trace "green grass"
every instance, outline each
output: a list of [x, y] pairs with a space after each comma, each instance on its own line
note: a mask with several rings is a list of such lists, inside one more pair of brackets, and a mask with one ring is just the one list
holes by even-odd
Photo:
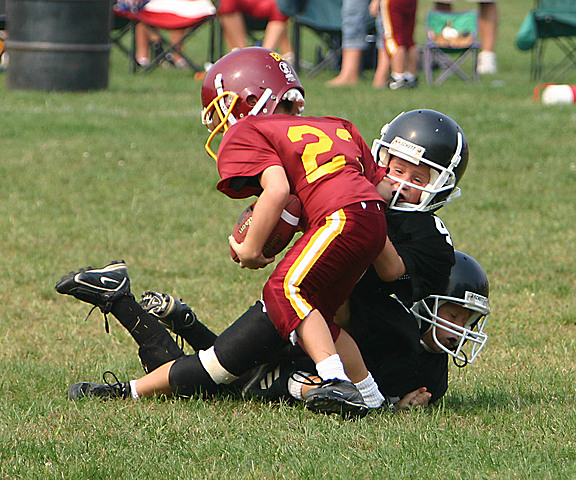
[[[500, 2], [501, 25], [498, 46], [499, 74], [472, 86], [453, 78], [438, 88], [425, 85], [410, 91], [373, 91], [368, 74], [359, 86], [334, 90], [323, 87], [331, 72], [305, 80], [309, 114], [342, 116], [351, 119], [370, 143], [383, 124], [401, 111], [421, 107], [440, 109], [455, 118], [467, 133], [472, 152], [461, 197], [440, 212], [458, 248], [480, 260], [490, 277], [493, 312], [487, 325], [490, 341], [477, 363], [465, 370], [451, 369], [449, 391], [442, 404], [426, 411], [398, 415], [378, 414], [354, 423], [314, 415], [304, 409], [224, 398], [212, 401], [148, 400], [138, 403], [67, 402], [65, 388], [76, 380], [99, 380], [103, 371], [113, 369], [122, 380], [141, 375], [134, 343], [114, 320], [107, 336], [98, 313], [83, 322], [89, 307], [70, 298], [58, 297], [52, 287], [63, 273], [90, 264], [97, 266], [122, 257], [129, 263], [133, 291], [137, 294], [149, 288], [168, 291], [189, 301], [205, 322], [219, 332], [258, 297], [268, 272], [242, 271], [229, 259], [227, 241], [230, 226], [245, 205], [216, 193], [217, 171], [202, 147], [208, 134], [200, 122], [200, 84], [187, 72], [160, 69], [147, 76], [128, 75], [126, 58], [113, 51], [109, 90], [89, 93], [49, 93], [6, 89], [6, 74], [0, 74], [0, 220], [2, 263], [0, 290], [0, 478], [235, 478], [264, 479], [289, 478], [576, 479], [575, 405], [576, 357], [575, 243], [576, 161], [573, 153], [576, 113], [572, 105], [548, 107], [533, 103], [528, 54], [514, 49], [514, 37], [530, 2], [512, 0]], [[576, 72], [572, 72], [565, 83], [576, 83]], [[421, 1], [421, 14], [429, 5]]]

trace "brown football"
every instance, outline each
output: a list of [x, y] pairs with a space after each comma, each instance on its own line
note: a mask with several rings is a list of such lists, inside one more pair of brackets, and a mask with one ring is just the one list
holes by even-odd
[[[282, 212], [281, 217], [264, 246], [263, 249], [263, 255], [268, 258], [273, 257], [285, 249], [292, 239], [297, 230], [301, 212], [301, 204], [297, 196], [291, 194]], [[232, 235], [238, 243], [243, 243], [251, 223], [254, 206], [254, 203], [243, 211], [235, 225]], [[233, 261], [240, 262], [234, 250], [230, 247], [230, 251]]]

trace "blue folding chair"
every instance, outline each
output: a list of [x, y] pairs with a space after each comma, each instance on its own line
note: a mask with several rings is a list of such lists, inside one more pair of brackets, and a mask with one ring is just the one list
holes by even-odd
[[342, 0], [277, 0], [280, 10], [292, 19], [293, 31], [292, 39], [294, 46], [294, 68], [299, 73], [302, 66], [302, 32], [305, 28], [311, 30], [321, 41], [322, 45], [326, 52], [320, 56], [324, 57], [305, 75], [310, 77], [329, 67], [337, 67], [340, 61], [341, 51], [341, 29], [342, 19], [341, 14]]

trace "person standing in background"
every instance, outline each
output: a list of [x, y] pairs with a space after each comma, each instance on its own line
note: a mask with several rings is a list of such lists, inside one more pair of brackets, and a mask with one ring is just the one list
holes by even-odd
[[[498, 13], [496, 0], [467, 0], [470, 2], [478, 3], [480, 16], [479, 21], [479, 29], [481, 45], [481, 50], [478, 56], [478, 61], [477, 70], [479, 74], [497, 74], [497, 63], [495, 51], [495, 46], [498, 27]], [[435, 2], [435, 9], [443, 11], [450, 11], [454, 0], [442, 0]]]
[[418, 86], [417, 68], [419, 53], [418, 48], [414, 40], [414, 35], [417, 7], [417, 0], [382, 0], [381, 13], [384, 25], [384, 36], [386, 49], [390, 57], [391, 74], [388, 85], [391, 90], [396, 90], [402, 88], [414, 88]]
[[376, 36], [376, 46], [378, 51], [377, 64], [373, 79], [373, 87], [382, 88], [387, 85], [390, 64], [388, 54], [384, 46], [382, 18], [380, 14], [380, 0], [343, 0], [342, 9], [342, 59], [341, 70], [337, 76], [327, 82], [327, 86], [337, 87], [356, 84], [358, 80], [363, 54], [368, 45], [366, 39], [371, 16], [375, 18]]

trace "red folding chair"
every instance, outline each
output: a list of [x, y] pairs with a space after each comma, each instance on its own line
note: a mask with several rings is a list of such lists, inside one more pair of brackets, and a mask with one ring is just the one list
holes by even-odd
[[[203, 25], [215, 19], [216, 9], [210, 0], [150, 0], [140, 11], [132, 11], [121, 9], [115, 6], [114, 13], [118, 20], [117, 25], [119, 32], [114, 35], [112, 40], [130, 59], [130, 72], [137, 71], [138, 65], [135, 55], [135, 27], [137, 23], [142, 23], [158, 34], [163, 50], [144, 67], [139, 72], [146, 73], [154, 69], [162, 62], [169, 59], [175, 51], [184, 59], [188, 67], [196, 72], [203, 70], [202, 66], [192, 60], [181, 48], [184, 42]], [[171, 42], [162, 30], [173, 30], [175, 29], [186, 29], [185, 33], [181, 39], [174, 43]], [[120, 40], [126, 33], [130, 34], [131, 40], [130, 47], [126, 48]], [[125, 24], [121, 25], [123, 19]]]

